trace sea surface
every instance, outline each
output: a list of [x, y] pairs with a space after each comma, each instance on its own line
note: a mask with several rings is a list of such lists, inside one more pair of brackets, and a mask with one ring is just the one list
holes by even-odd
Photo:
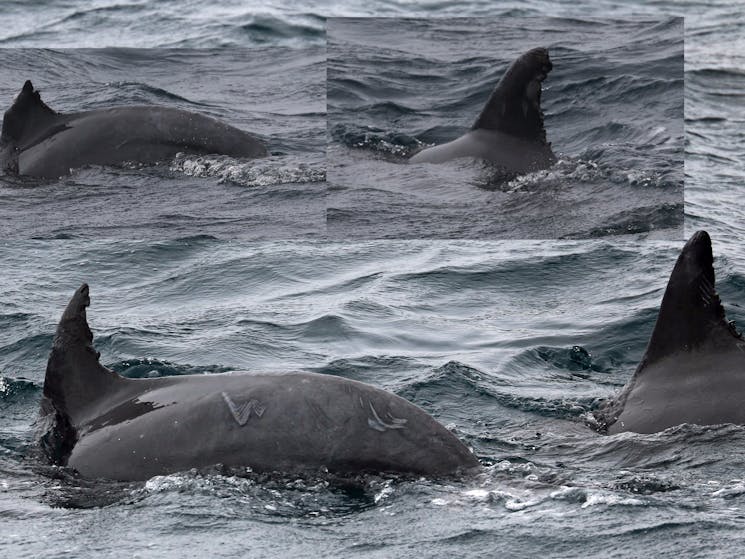
[[[207, 231], [184, 225], [157, 235], [158, 213], [120, 230], [76, 224], [72, 232], [21, 222], [58, 217], [29, 203], [0, 222], [0, 557], [480, 557], [498, 554], [513, 557], [737, 557], [745, 544], [745, 428], [681, 426], [655, 435], [598, 435], [585, 424], [585, 415], [627, 381], [643, 353], [669, 273], [687, 235], [705, 228], [713, 238], [718, 289], [729, 319], [745, 325], [745, 207], [742, 196], [745, 177], [742, 93], [745, 89], [745, 21], [739, 4], [720, 2], [425, 2], [274, 3], [228, 2], [215, 9], [201, 3], [58, 0], [43, 3], [7, 2], [0, 7], [4, 23], [0, 39], [5, 47], [43, 48], [49, 56], [70, 56], [58, 48], [84, 46], [216, 48], [229, 59], [234, 46], [257, 50], [244, 63], [270, 66], [286, 59], [265, 59], [267, 53], [324, 53], [324, 16], [537, 17], [660, 20], [685, 15], [685, 231], [658, 241], [651, 231], [583, 240], [357, 240], [302, 233], [239, 235], [236, 227]], [[229, 475], [219, 472], [184, 472], [130, 485], [77, 480], [64, 470], [49, 470], [33, 460], [34, 426], [52, 334], [66, 302], [83, 280], [91, 285], [90, 322], [103, 363], [130, 377], [244, 370], [325, 372], [371, 383], [412, 400], [454, 431], [484, 463], [483, 475], [457, 480]], [[235, 107], [207, 80], [174, 76], [199, 90], [184, 93], [144, 80], [169, 93], [166, 100], [207, 112], [275, 141], [293, 169], [306, 157], [315, 170], [319, 151], [268, 124], [270, 109]], [[256, 186], [223, 184], [218, 177], [191, 176], [170, 167], [163, 171], [174, 188], [194, 180], [208, 193], [201, 203], [220, 204], [223, 193], [213, 187], [251, 190]], [[73, 79], [62, 88], [41, 77], [33, 79], [52, 108], [77, 110], [82, 101]], [[90, 169], [83, 172], [99, 190], [139, 170]], [[3, 77], [0, 97], [12, 100], [26, 77], [21, 63]], [[308, 132], [325, 121], [323, 100], [296, 113]], [[110, 77], [84, 91], [109, 103], [120, 96]], [[130, 187], [130, 213], [148, 193], [149, 171]], [[13, 185], [2, 183], [0, 213], [20, 201], [6, 198]], [[61, 181], [56, 187], [84, 200], [90, 193]], [[20, 185], [18, 190], [35, 197], [38, 187]], [[5, 51], [2, 56], [19, 59], [24, 51]], [[292, 124], [277, 116], [283, 131]], [[299, 55], [300, 69], [311, 61]]]
[[[645, 238], [680, 238], [683, 226], [684, 133], [683, 128], [683, 19], [596, 20], [590, 16], [581, 18], [444, 18], [430, 19], [350, 18], [328, 20], [328, 124], [330, 135], [328, 151], [328, 233], [331, 238], [464, 238], [487, 239], [580, 238], [643, 233]], [[469, 130], [508, 66], [523, 53], [538, 46], [548, 47], [553, 69], [543, 83], [542, 102], [547, 137], [559, 161], [554, 167], [520, 176], [510, 175], [468, 157], [446, 164], [408, 163], [408, 158], [422, 148], [451, 141]]]

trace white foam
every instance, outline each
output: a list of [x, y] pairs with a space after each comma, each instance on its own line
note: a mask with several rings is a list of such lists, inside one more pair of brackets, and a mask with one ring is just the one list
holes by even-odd
[[612, 506], [616, 505], [639, 506], [647, 505], [647, 502], [640, 499], [608, 493], [595, 493], [588, 495], [585, 502], [580, 506], [584, 509], [592, 506], [601, 505], [608, 505]]

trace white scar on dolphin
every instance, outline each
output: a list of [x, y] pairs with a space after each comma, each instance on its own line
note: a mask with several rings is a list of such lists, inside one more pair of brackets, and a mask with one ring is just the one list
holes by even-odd
[[546, 137], [541, 106], [541, 85], [552, 68], [548, 50], [544, 48], [534, 48], [516, 59], [500, 80], [473, 126], [466, 134], [450, 142], [421, 150], [410, 158], [411, 163], [441, 163], [461, 157], [472, 157], [485, 160], [508, 171], [522, 173], [548, 168], [556, 162], [556, 158]]
[[611, 434], [622, 432], [655, 433], [680, 424], [714, 425], [726, 423], [745, 424], [745, 341], [726, 318], [724, 309], [715, 288], [715, 278], [710, 236], [704, 231], [697, 231], [682, 249], [671, 275], [661, 305], [656, 323], [644, 355], [632, 377], [620, 393], [609, 400], [594, 414], [599, 430]]
[[114, 165], [126, 162], [151, 163], [168, 160], [180, 152], [196, 154], [217, 154], [249, 158], [264, 157], [268, 153], [262, 142], [255, 136], [207, 116], [175, 108], [160, 106], [124, 106], [64, 114], [56, 112], [44, 103], [30, 81], [26, 81], [11, 107], [5, 112], [0, 140], [0, 171], [47, 178], [56, 178], [68, 174], [74, 169], [89, 165]]
[[336, 376], [311, 373], [258, 373], [190, 375], [140, 379], [127, 379], [101, 365], [85, 315], [90, 302], [88, 286], [84, 284], [74, 293], [58, 324], [46, 371], [39, 422], [41, 451], [51, 463], [71, 468], [83, 477], [122, 480], [143, 480], [159, 475], [220, 464], [230, 467], [249, 467], [254, 471], [317, 472], [325, 468], [335, 473], [388, 472], [441, 476], [478, 471], [479, 461], [459, 439], [424, 411], [401, 397], [366, 384]]

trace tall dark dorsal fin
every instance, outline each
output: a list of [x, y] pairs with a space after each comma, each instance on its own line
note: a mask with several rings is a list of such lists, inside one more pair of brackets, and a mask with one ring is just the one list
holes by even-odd
[[57, 113], [44, 103], [41, 99], [40, 92], [34, 89], [33, 83], [29, 80], [26, 80], [19, 95], [18, 95], [14, 104], [19, 104], [25, 108], [37, 107], [51, 114], [55, 114]]
[[715, 289], [715, 279], [711, 241], [707, 231], [698, 231], [689, 240], [684, 247], [671, 274], [661, 305], [658, 317], [643, 360], [641, 365], [647, 365], [673, 354], [694, 350], [706, 344], [712, 344], [722, 348], [743, 342], [742, 339], [726, 321], [725, 313]]
[[31, 81], [27, 80], [24, 84], [21, 91], [16, 98], [13, 104], [5, 113], [3, 120], [2, 134], [0, 136], [0, 142], [5, 143], [11, 142], [20, 143], [24, 142], [24, 137], [52, 119], [58, 114], [43, 102], [39, 92], [35, 90]]
[[88, 286], [84, 283], [75, 293], [67, 306], [57, 327], [50, 356], [48, 361], [43, 390], [42, 415], [48, 416], [52, 424], [42, 439], [47, 451], [56, 463], [64, 463], [64, 453], [72, 448], [77, 427], [86, 419], [88, 410], [116, 383], [122, 380], [116, 373], [102, 366], [99, 362], [99, 355], [92, 345], [93, 336], [86, 319], [86, 308], [90, 303]]
[[494, 130], [533, 141], [545, 143], [546, 138], [540, 101], [541, 97], [541, 84], [553, 67], [546, 48], [534, 48], [515, 60], [500, 80], [473, 126], [472, 130], [481, 129]]

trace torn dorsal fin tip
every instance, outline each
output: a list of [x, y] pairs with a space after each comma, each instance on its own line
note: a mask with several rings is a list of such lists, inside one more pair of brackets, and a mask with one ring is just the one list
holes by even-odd
[[54, 115], [58, 114], [42, 101], [40, 91], [34, 88], [31, 80], [26, 80], [18, 96], [14, 105], [16, 105], [23, 110], [28, 110], [35, 107], [41, 108], [45, 113]]
[[90, 342], [92, 339], [92, 334], [87, 324], [86, 309], [90, 304], [89, 286], [84, 282], [74, 293], [63, 313], [58, 329], [58, 335], [68, 333], [72, 330], [75, 331], [82, 329], [86, 337]]
[[31, 80], [26, 80], [18, 97], [19, 99], [23, 99], [27, 102], [41, 102], [40, 92], [34, 88]]
[[76, 291], [71, 301], [75, 301], [77, 305], [81, 306], [83, 308], [90, 306], [90, 292], [89, 287], [87, 283], [83, 283]]
[[540, 103], [541, 93], [541, 84], [553, 67], [549, 57], [548, 48], [539, 47], [527, 51], [513, 62], [501, 78], [473, 126], [472, 130], [482, 129], [502, 132], [514, 136], [546, 144], [546, 135]]
[[657, 319], [646, 353], [646, 361], [650, 362], [681, 351], [690, 351], [700, 347], [708, 342], [719, 345], [741, 339], [726, 320], [724, 309], [716, 291], [716, 287], [711, 240], [707, 232], [698, 230], [688, 241], [681, 251], [669, 279], [662, 301]]

